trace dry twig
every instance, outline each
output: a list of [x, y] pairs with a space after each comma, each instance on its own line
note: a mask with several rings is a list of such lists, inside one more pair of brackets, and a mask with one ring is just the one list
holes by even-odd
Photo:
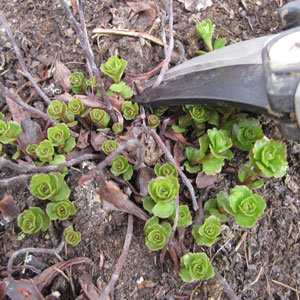
[[48, 105], [52, 102], [40, 88], [37, 84], [34, 79], [31, 75], [26, 67], [24, 60], [22, 56], [19, 48], [13, 36], [10, 26], [1, 10], [0, 11], [0, 19], [6, 31], [8, 37], [14, 48], [14, 50], [20, 63], [22, 69], [28, 79], [32, 84], [39, 94]]
[[109, 294], [112, 290], [114, 288], [115, 284], [119, 277], [122, 268], [125, 262], [129, 249], [130, 246], [133, 233], [133, 216], [129, 214], [128, 216], [128, 220], [127, 231], [125, 240], [122, 252], [117, 263], [116, 268], [108, 284], [98, 300], [105, 300], [108, 298]]

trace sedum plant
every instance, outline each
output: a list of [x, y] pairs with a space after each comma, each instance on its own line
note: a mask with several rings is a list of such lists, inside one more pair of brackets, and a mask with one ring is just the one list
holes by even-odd
[[230, 190], [229, 203], [230, 207], [227, 205], [225, 205], [225, 209], [231, 214], [236, 217], [235, 221], [240, 225], [246, 227], [252, 227], [256, 222], [259, 217], [263, 214], [266, 204], [262, 197], [258, 195], [252, 193], [250, 189], [246, 186], [236, 186]]
[[259, 121], [253, 118], [248, 118], [237, 124], [233, 124], [232, 135], [232, 139], [233, 143], [238, 149], [246, 151], [250, 151], [256, 141], [261, 139], [265, 136], [262, 130], [262, 126], [260, 125]]
[[[226, 40], [220, 38], [215, 40], [214, 45], [213, 44], [213, 35], [215, 28], [210, 19], [206, 19], [201, 22], [201, 23], [196, 25], [196, 30], [201, 39], [203, 40], [208, 51], [211, 51], [224, 47], [226, 43]], [[207, 52], [203, 51], [200, 50], [195, 53], [199, 54], [204, 54]]]
[[40, 230], [44, 232], [45, 231], [49, 228], [50, 224], [50, 219], [42, 209], [38, 207], [31, 207], [19, 214], [18, 219], [18, 225], [22, 230], [24, 233], [33, 234], [39, 231]]
[[60, 220], [64, 220], [68, 218], [70, 216], [72, 216], [76, 214], [76, 210], [74, 205], [73, 204], [73, 203], [68, 200], [62, 200], [64, 201], [55, 202], [51, 202], [47, 204], [47, 206], [46, 211], [51, 220], [55, 220], [59, 219]]
[[93, 122], [95, 122], [100, 128], [100, 130], [103, 129], [107, 128], [107, 126], [110, 120], [110, 117], [104, 110], [100, 109], [94, 109], [90, 111], [90, 116]]
[[256, 142], [250, 152], [250, 159], [251, 165], [255, 167], [261, 173], [267, 176], [272, 177], [278, 178], [284, 176], [288, 168], [288, 164], [286, 158], [286, 146], [281, 141], [269, 140], [265, 138]]
[[42, 162], [51, 162], [53, 159], [54, 152], [54, 148], [52, 144], [49, 140], [44, 140], [38, 145], [35, 151], [36, 155], [40, 160]]
[[0, 142], [4, 144], [10, 144], [14, 145], [17, 138], [22, 132], [22, 128], [21, 127], [17, 122], [11, 121], [5, 122], [2, 120], [0, 120]]
[[158, 106], [160, 107], [156, 107], [154, 108], [150, 107], [150, 109], [151, 113], [156, 115], [157, 116], [161, 116], [170, 108], [167, 106]]
[[120, 123], [114, 123], [112, 126], [112, 130], [114, 134], [119, 135], [121, 135], [123, 132], [124, 128], [122, 124]]
[[209, 247], [215, 242], [217, 237], [221, 232], [221, 224], [218, 218], [214, 216], [211, 216], [207, 218], [202, 226], [194, 225], [193, 227], [192, 234], [195, 240], [198, 245], [204, 245]]
[[142, 197], [143, 205], [146, 210], [158, 217], [162, 218], [166, 218], [170, 217], [173, 213], [175, 209], [175, 199], [178, 194], [179, 188], [178, 179], [173, 176], [168, 176], [164, 177], [160, 176], [156, 178], [153, 178], [150, 182], [148, 186], [148, 191], [150, 196]]
[[84, 94], [85, 91], [87, 87], [85, 81], [84, 74], [80, 72], [74, 72], [76, 73], [72, 73], [72, 74], [70, 77], [71, 88], [74, 94]]
[[48, 139], [51, 143], [54, 147], [55, 146], [59, 147], [59, 152], [62, 153], [67, 153], [71, 151], [75, 146], [76, 142], [74, 137], [71, 137], [70, 133], [70, 129], [63, 123], [59, 124], [57, 124], [53, 127], [49, 128], [47, 132]]
[[148, 220], [145, 224], [144, 228], [144, 232], [146, 236], [146, 244], [149, 249], [155, 251], [163, 248], [168, 240], [169, 237], [171, 232], [171, 227], [170, 223], [166, 222], [162, 222], [160, 225], [158, 217], [154, 216]]
[[74, 121], [74, 116], [69, 110], [68, 112], [67, 106], [65, 103], [57, 100], [53, 100], [48, 107], [47, 112], [48, 115], [53, 119], [57, 120], [61, 119], [62, 121], [66, 123], [70, 123]]
[[128, 99], [132, 97], [133, 95], [133, 91], [125, 82], [121, 81], [120, 83], [115, 83], [110, 86], [108, 92], [108, 96], [110, 96], [110, 97], [114, 95], [114, 93], [118, 93], [122, 98], [123, 99]]
[[62, 174], [57, 172], [52, 172], [48, 174], [40, 174], [33, 176], [30, 182], [29, 187], [30, 191], [33, 195], [39, 199], [43, 200], [47, 199], [54, 202], [63, 200], [68, 198], [70, 194], [70, 190], [66, 183]]
[[[179, 209], [178, 216], [178, 221], [177, 226], [183, 228], [185, 228], [192, 224], [192, 218], [189, 210], [187, 205], [180, 205], [178, 209]], [[176, 211], [174, 210], [172, 217], [171, 215], [171, 219], [174, 223]]]
[[168, 162], [162, 165], [158, 163], [156, 164], [154, 168], [154, 173], [155, 171], [156, 176], [169, 176], [171, 175], [177, 178], [178, 178], [178, 173], [176, 168], [175, 165], [170, 162]]
[[158, 127], [160, 123], [160, 121], [158, 117], [156, 116], [158, 115], [152, 114], [150, 115], [149, 115], [147, 119], [148, 123], [148, 126], [154, 129]]
[[122, 108], [121, 108], [123, 115], [124, 119], [128, 120], [132, 120], [137, 116], [139, 112], [139, 108], [137, 103], [134, 103], [134, 104], [130, 101], [126, 101], [122, 104]]
[[105, 74], [108, 76], [113, 79], [113, 80], [116, 84], [120, 83], [121, 79], [122, 76], [127, 64], [126, 60], [122, 59], [117, 58], [119, 57], [113, 56], [109, 58], [105, 64], [101, 64], [100, 70]]
[[202, 253], [188, 253], [181, 257], [180, 260], [180, 272], [179, 274], [181, 278], [184, 282], [191, 282], [201, 280], [206, 280], [213, 277], [214, 275], [214, 271], [209, 261], [209, 259], [205, 253], [201, 252]]
[[122, 175], [123, 179], [126, 180], [130, 180], [132, 176], [133, 172], [133, 168], [132, 165], [130, 165], [127, 159], [122, 155], [119, 155], [112, 159], [111, 166], [110, 170], [113, 175], [117, 177], [118, 176]]
[[78, 231], [74, 231], [74, 229], [71, 225], [64, 230], [64, 236], [67, 243], [73, 246], [74, 246], [78, 245], [81, 239], [81, 233]]
[[117, 142], [113, 140], [108, 140], [103, 143], [102, 148], [103, 152], [107, 155], [109, 155], [121, 145]]
[[81, 100], [77, 98], [75, 98], [71, 100], [68, 104], [68, 109], [72, 114], [77, 115], [81, 115], [84, 111], [85, 109], [83, 104]]

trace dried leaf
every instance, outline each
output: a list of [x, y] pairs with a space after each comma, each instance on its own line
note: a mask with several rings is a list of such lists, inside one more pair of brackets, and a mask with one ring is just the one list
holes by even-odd
[[139, 174], [137, 178], [138, 179], [138, 183], [140, 194], [140, 195], [145, 196], [149, 195], [148, 194], [148, 185], [151, 179], [155, 177], [155, 174], [152, 167], [151, 169], [150, 167], [144, 165], [138, 170]]
[[179, 141], [183, 143], [188, 146], [191, 146], [191, 144], [185, 140], [184, 136], [180, 133], [176, 133], [172, 130], [173, 129], [169, 127], [169, 128], [166, 129], [164, 136], [165, 136], [170, 139], [175, 141]]
[[103, 201], [104, 209], [111, 210], [116, 210], [132, 214], [141, 219], [147, 222], [148, 218], [145, 212], [130, 200], [129, 200], [127, 195], [124, 194], [114, 182], [110, 181], [105, 181], [99, 178], [99, 186], [98, 193]]
[[55, 69], [54, 78], [63, 89], [66, 92], [70, 91], [71, 87], [70, 79], [71, 73], [69, 69], [59, 60], [56, 60], [55, 65]]
[[213, 185], [221, 180], [222, 180], [223, 177], [222, 174], [219, 173], [214, 175], [207, 175], [203, 172], [199, 172], [197, 175], [196, 182], [197, 187], [200, 189], [202, 189]]
[[4, 218], [15, 218], [19, 215], [20, 211], [13, 198], [11, 195], [6, 195], [0, 202], [0, 210]]
[[104, 142], [108, 140], [104, 133], [100, 132], [101, 133], [97, 133], [93, 131], [91, 133], [91, 144], [93, 147], [95, 151], [102, 151], [102, 146]]
[[[97, 100], [101, 98], [95, 96], [77, 95], [76, 94], [76, 98], [80, 99], [86, 108], [87, 107], [94, 108], [98, 108], [102, 109], [106, 108], [105, 104], [99, 100]], [[55, 100], [57, 100], [62, 101], [67, 103], [73, 99], [75, 97], [68, 93], [63, 93], [65, 94], [57, 95], [55, 96]]]
[[182, 145], [182, 143], [178, 141], [177, 141], [174, 146], [173, 150], [173, 154], [174, 158], [178, 164], [179, 165], [181, 165], [182, 162], [186, 160], [185, 149]]
[[7, 292], [7, 287], [5, 283], [4, 282], [0, 282], [0, 300], [4, 299], [5, 296]]
[[[25, 111], [22, 107], [8, 97], [6, 97], [6, 102], [8, 105], [14, 121], [20, 124], [22, 124], [22, 122], [28, 118], [29, 114], [29, 113]], [[17, 97], [18, 97], [21, 102], [23, 100], [19, 98], [19, 97], [15, 95], [15, 93], [13, 89], [9, 89], [10, 93], [11, 93]]]
[[79, 278], [79, 282], [82, 289], [89, 300], [99, 299], [101, 295], [101, 294], [95, 285], [93, 284], [92, 279], [92, 278], [88, 273], [84, 272]]
[[89, 146], [89, 144], [88, 140], [89, 134], [90, 132], [86, 130], [82, 129], [80, 129], [80, 131], [79, 136], [77, 140], [76, 147], [81, 148], [79, 149], [83, 149]]

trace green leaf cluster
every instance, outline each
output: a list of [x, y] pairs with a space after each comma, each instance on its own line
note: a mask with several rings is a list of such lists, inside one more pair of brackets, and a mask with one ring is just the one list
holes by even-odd
[[184, 282], [191, 282], [201, 280], [206, 280], [213, 277], [214, 275], [214, 271], [212, 266], [211, 265], [207, 256], [204, 252], [200, 252], [202, 253], [188, 253], [181, 257], [180, 260], [180, 272], [179, 274], [181, 278]]
[[120, 123], [114, 123], [112, 126], [112, 130], [115, 135], [121, 135], [123, 132], [124, 128], [122, 124]]
[[4, 144], [10, 144], [15, 145], [16, 140], [18, 136], [22, 133], [22, 129], [20, 125], [16, 122], [12, 121], [5, 122], [2, 120], [0, 120], [0, 142]]
[[160, 224], [159, 225], [159, 221], [158, 217], [154, 216], [148, 220], [145, 224], [144, 228], [144, 232], [146, 236], [146, 244], [149, 249], [154, 251], [157, 250], [162, 249], [168, 240], [169, 237], [171, 232], [171, 224], [165, 221]]
[[67, 106], [65, 103], [58, 100], [52, 100], [50, 104], [47, 109], [47, 113], [52, 119], [57, 120], [61, 120], [66, 123], [69, 124], [73, 125], [71, 126], [78, 124], [73, 124], [74, 120], [75, 119], [74, 114], [69, 111]]
[[90, 111], [90, 116], [93, 122], [94, 122], [98, 125], [100, 129], [104, 129], [107, 128], [108, 124], [110, 120], [110, 117], [104, 110], [100, 109], [94, 109]]
[[70, 101], [68, 104], [68, 108], [71, 113], [75, 115], [81, 115], [84, 111], [85, 109], [83, 104], [81, 100], [77, 98], [75, 98], [71, 100]]
[[221, 224], [218, 218], [214, 216], [211, 216], [207, 218], [202, 226], [194, 225], [193, 227], [192, 234], [195, 240], [198, 245], [204, 245], [209, 247], [215, 242], [217, 237], [221, 232]]
[[151, 113], [156, 115], [157, 116], [161, 116], [170, 108], [167, 106], [161, 106], [153, 108], [151, 107], [150, 109]]
[[113, 175], [117, 177], [118, 176], [122, 175], [124, 180], [130, 180], [132, 176], [133, 172], [133, 168], [131, 164], [129, 164], [128, 160], [122, 155], [117, 155], [111, 162], [111, 166], [110, 170]]
[[126, 101], [122, 104], [122, 108], [121, 108], [123, 115], [124, 119], [128, 120], [132, 120], [137, 116], [139, 112], [139, 108], [137, 103], [134, 103], [134, 104], [130, 101]]
[[78, 245], [81, 239], [81, 233], [78, 231], [74, 231], [74, 229], [71, 225], [64, 230], [64, 236], [67, 243], [73, 246], [74, 246]]
[[120, 96], [121, 94], [122, 99], [128, 99], [132, 97], [133, 95], [133, 91], [125, 82], [121, 81], [122, 82], [112, 84], [107, 92], [108, 96], [111, 97], [116, 93], [118, 93]]
[[[215, 40], [214, 45], [213, 44], [213, 36], [215, 28], [210, 19], [206, 19], [201, 22], [201, 23], [196, 25], [196, 30], [201, 39], [203, 40], [208, 51], [211, 51], [224, 47], [226, 43], [226, 40], [224, 39], [219, 38]], [[203, 51], [200, 50], [195, 53], [199, 54], [204, 54], [207, 52]]]
[[85, 94], [88, 87], [90, 87], [93, 89], [91, 90], [96, 90], [98, 95], [101, 94], [100, 90], [97, 90], [99, 85], [98, 87], [97, 81], [95, 76], [93, 76], [89, 79], [85, 79], [85, 77], [83, 73], [79, 72], [75, 72], [69, 77], [72, 91], [75, 94]]
[[74, 205], [73, 204], [73, 203], [68, 200], [61, 200], [63, 201], [55, 202], [51, 202], [47, 204], [47, 206], [46, 211], [51, 220], [57, 220], [57, 219], [61, 220], [65, 220], [70, 216], [72, 216], [76, 214], [76, 210]]
[[106, 63], [102, 64], [101, 65], [100, 70], [105, 74], [111, 78], [116, 84], [120, 83], [121, 79], [122, 76], [127, 64], [126, 60], [122, 59], [120, 59], [117, 57], [115, 56], [113, 56], [109, 58]]
[[148, 196], [142, 198], [144, 208], [151, 213], [160, 218], [168, 218], [174, 213], [175, 209], [175, 199], [178, 194], [179, 190], [179, 186], [178, 179], [173, 176], [159, 176], [151, 180], [148, 186], [148, 190], [150, 197]]
[[107, 155], [109, 155], [121, 145], [117, 142], [113, 140], [108, 140], [103, 143], [102, 148], [103, 152]]
[[[185, 228], [192, 224], [192, 217], [189, 209], [187, 205], [179, 205], [178, 212], [178, 219], [177, 226], [181, 228]], [[174, 223], [176, 212], [176, 211], [175, 209], [171, 217], [171, 219]]]
[[156, 164], [154, 168], [154, 173], [155, 171], [156, 176], [169, 176], [171, 175], [177, 178], [178, 178], [178, 173], [176, 168], [175, 165], [170, 162], [168, 162], [162, 165], [158, 163]]

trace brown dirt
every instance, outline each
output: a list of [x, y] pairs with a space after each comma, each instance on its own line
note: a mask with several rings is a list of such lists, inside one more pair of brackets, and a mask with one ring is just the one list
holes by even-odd
[[[195, 246], [187, 239], [187, 245], [191, 251], [205, 251], [213, 260], [213, 264], [226, 279], [235, 292], [243, 299], [299, 299], [294, 291], [287, 286], [295, 288], [300, 286], [300, 256], [299, 251], [300, 241], [299, 234], [300, 214], [299, 181], [300, 177], [298, 156], [291, 151], [299, 144], [284, 140], [269, 119], [263, 119], [268, 138], [279, 138], [286, 142], [288, 149], [288, 159], [290, 168], [286, 176], [280, 179], [267, 179], [265, 185], [260, 191], [267, 203], [267, 209], [256, 225], [250, 229], [245, 229], [229, 223], [224, 226], [220, 239], [209, 249]], [[67, 22], [59, 1], [10, 0], [0, 6], [11, 25], [16, 38], [24, 52], [30, 72], [36, 77], [40, 63], [50, 66], [56, 53], [71, 71], [85, 71], [85, 61], [74, 31]], [[117, 212], [108, 212], [103, 209], [101, 200], [96, 192], [96, 183], [89, 182], [82, 186], [78, 186], [77, 182], [81, 175], [91, 167], [91, 163], [83, 163], [76, 169], [70, 169], [67, 181], [72, 191], [70, 199], [77, 208], [77, 215], [68, 221], [82, 232], [82, 242], [76, 247], [68, 247], [68, 251], [63, 255], [64, 259], [80, 256], [90, 257], [98, 266], [100, 250], [104, 255], [104, 264], [102, 268], [95, 267], [93, 278], [103, 285], [108, 282], [122, 249], [126, 231], [127, 215]], [[115, 299], [210, 299], [227, 299], [216, 278], [200, 283], [183, 283], [174, 271], [171, 259], [167, 256], [164, 265], [159, 264], [159, 253], [149, 251], [145, 246], [142, 221], [135, 219], [134, 226], [134, 235], [128, 256], [115, 290]], [[184, 46], [187, 59], [193, 57], [196, 49], [203, 48], [195, 31], [195, 24], [204, 18], [210, 18], [216, 26], [217, 36], [226, 38], [229, 44], [243, 40], [277, 32], [282, 30], [275, 12], [279, 6], [291, 1], [247, 1], [248, 7], [246, 12], [240, 1], [234, 0], [215, 1], [212, 7], [198, 13], [185, 11], [183, 3], [174, 1], [174, 21], [175, 39], [180, 41]], [[99, 1], [91, 0], [86, 2], [84, 8], [88, 32], [98, 64], [104, 58], [117, 54], [128, 60], [128, 71], [138, 74], [149, 71], [163, 59], [164, 53], [160, 46], [131, 37], [101, 37], [100, 48], [92, 37], [92, 30], [96, 27], [111, 28], [119, 24], [123, 28], [148, 32], [151, 26], [138, 22], [138, 18], [133, 18], [131, 22], [127, 21], [130, 11], [125, 1]], [[7, 254], [11, 251], [26, 247], [54, 247], [65, 224], [55, 223], [51, 233], [39, 233], [19, 241], [17, 238], [20, 231], [15, 222], [6, 223], [0, 218], [0, 246], [3, 250], [0, 257], [0, 266], [6, 266], [8, 259]], [[0, 54], [4, 54], [6, 61], [4, 69], [8, 71], [0, 77], [1, 82], [16, 89], [27, 81], [18, 71], [20, 67], [12, 48], [0, 26], [2, 33], [0, 37]], [[220, 189], [228, 190], [236, 184], [236, 176], [228, 171], [243, 157], [239, 157], [223, 169], [224, 178], [213, 188], [195, 191], [205, 200], [215, 196]], [[21, 210], [42, 203], [31, 196], [25, 185], [0, 190], [0, 199], [6, 194], [12, 194]], [[68, 284], [62, 276], [53, 281], [53, 286], [45, 294], [58, 289], [62, 294], [61, 299], [75, 299]], [[50, 97], [58, 86], [52, 79], [41, 84]], [[83, 271], [82, 267], [75, 267], [73, 272], [77, 296], [80, 292], [76, 277]], [[0, 171], [0, 178], [5, 178], [14, 174], [5, 169]], [[161, 26], [154, 27], [152, 35], [160, 38]], [[137, 283], [141, 277], [152, 287], [143, 287]], [[43, 261], [50, 265], [54, 263], [53, 257], [43, 257]], [[28, 90], [21, 95], [25, 100], [28, 96]], [[157, 6], [162, 10], [163, 6], [157, 2]]]

